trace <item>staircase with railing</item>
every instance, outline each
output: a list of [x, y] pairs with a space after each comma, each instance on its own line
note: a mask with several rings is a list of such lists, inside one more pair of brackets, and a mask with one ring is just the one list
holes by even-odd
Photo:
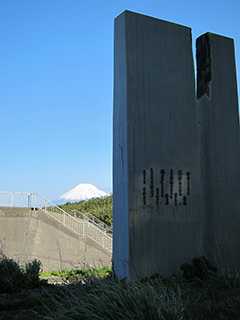
[[88, 213], [82, 213], [76, 210], [75, 209], [74, 217], [63, 210], [47, 199], [41, 195], [37, 193], [9, 192], [0, 192], [0, 207], [17, 207], [30, 208], [33, 210], [42, 210], [46, 214], [50, 216], [58, 221], [81, 237], [87, 237], [91, 239], [98, 244], [108, 252], [112, 252], [112, 235], [111, 228], [105, 224], [95, 217]]
[[93, 224], [97, 227], [101, 229], [105, 234], [108, 234], [111, 238], [112, 236], [112, 227], [111, 227], [90, 213], [81, 213], [81, 212], [77, 210], [73, 210], [73, 214], [75, 218], [81, 218], [79, 219], [85, 220]]

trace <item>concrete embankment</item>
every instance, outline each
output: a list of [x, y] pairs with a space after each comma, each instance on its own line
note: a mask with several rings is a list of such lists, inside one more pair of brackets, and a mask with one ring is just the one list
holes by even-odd
[[0, 250], [10, 258], [13, 258], [21, 264], [32, 260], [36, 258], [42, 262], [43, 271], [50, 272], [56, 270], [80, 268], [100, 268], [107, 265], [111, 267], [111, 254], [107, 252], [100, 246], [90, 239], [80, 237], [57, 221], [40, 210], [32, 210], [24, 208], [0, 208]]

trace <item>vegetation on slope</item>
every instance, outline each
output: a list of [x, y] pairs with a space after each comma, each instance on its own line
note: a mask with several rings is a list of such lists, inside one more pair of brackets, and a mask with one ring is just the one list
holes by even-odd
[[112, 209], [113, 197], [111, 196], [106, 196], [108, 197], [101, 198], [91, 199], [87, 201], [73, 202], [75, 203], [67, 202], [67, 203], [63, 205], [59, 205], [59, 207], [63, 209], [66, 212], [72, 214], [74, 210], [78, 210], [82, 213], [90, 213], [108, 225], [111, 226], [112, 222]]

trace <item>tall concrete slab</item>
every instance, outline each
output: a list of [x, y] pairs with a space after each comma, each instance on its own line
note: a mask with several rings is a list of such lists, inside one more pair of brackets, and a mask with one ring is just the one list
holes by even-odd
[[200, 160], [202, 176], [202, 185], [204, 192], [202, 203], [202, 210], [205, 215], [204, 235], [206, 255], [216, 264], [223, 269], [231, 268], [240, 271], [240, 243], [239, 239], [240, 221], [240, 162], [239, 123], [238, 104], [236, 74], [234, 48], [234, 44], [232, 39], [210, 33], [206, 33], [197, 39], [197, 95], [198, 99], [197, 104], [199, 116], [199, 128], [200, 136], [199, 140], [201, 152]]
[[113, 260], [115, 273], [120, 278], [136, 279], [158, 273], [165, 276], [179, 273], [181, 264], [203, 254], [203, 234], [204, 216], [200, 214], [198, 209], [201, 205], [201, 195], [199, 161], [197, 115], [192, 47], [191, 28], [126, 11], [115, 19], [114, 64], [113, 170]]

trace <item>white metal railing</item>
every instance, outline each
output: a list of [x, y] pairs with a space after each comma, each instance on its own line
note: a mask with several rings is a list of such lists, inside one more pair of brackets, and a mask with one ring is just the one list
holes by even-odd
[[31, 202], [31, 195], [30, 193], [16, 192], [0, 192], [0, 206], [5, 207], [25, 207], [30, 208], [33, 204], [34, 206], [34, 199], [32, 199], [32, 205]]
[[85, 219], [80, 220], [75, 218], [66, 212], [44, 197], [37, 193], [8, 192], [0, 192], [0, 207], [19, 207], [32, 208], [33, 210], [37, 209], [41, 210], [63, 224], [66, 227], [70, 229], [81, 237], [88, 237], [97, 243], [105, 249], [110, 252], [112, 252], [112, 238], [104, 231], [93, 222]]
[[106, 233], [111, 237], [113, 232], [111, 227], [103, 222], [99, 219], [90, 213], [83, 213], [77, 210], [73, 210], [74, 217], [89, 221], [97, 227], [101, 229], [102, 231]]

